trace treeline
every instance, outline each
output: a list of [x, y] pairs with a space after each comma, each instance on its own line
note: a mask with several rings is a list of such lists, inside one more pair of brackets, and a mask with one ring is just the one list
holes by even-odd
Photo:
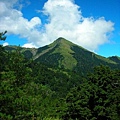
[[[13, 52], [9, 52], [5, 51], [3, 46], [0, 46], [0, 119], [3, 120], [120, 120], [120, 70], [112, 70], [106, 66], [99, 66], [95, 68], [93, 73], [83, 77], [75, 73], [70, 72], [51, 67], [34, 61], [26, 59], [20, 52], [19, 48]], [[0, 34], [1, 35], [0, 39], [2, 40], [4, 34]]]

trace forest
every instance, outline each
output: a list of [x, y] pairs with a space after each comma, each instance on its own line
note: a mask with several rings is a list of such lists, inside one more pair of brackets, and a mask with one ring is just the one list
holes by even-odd
[[[1, 44], [0, 46], [0, 120], [120, 120], [120, 69], [112, 69], [108, 66], [102, 65], [94, 67], [93, 71], [88, 73], [84, 76], [80, 75], [80, 74], [73, 71], [66, 71], [66, 70], [54, 67], [35, 61], [32, 59], [25, 58], [25, 56], [20, 52], [19, 48], [13, 52], [7, 52]], [[0, 40], [6, 40], [5, 32], [0, 34]]]

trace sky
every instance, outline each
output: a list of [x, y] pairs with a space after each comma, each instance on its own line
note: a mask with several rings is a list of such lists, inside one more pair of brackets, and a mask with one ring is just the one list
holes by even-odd
[[47, 45], [51, 43], [58, 38], [62, 37], [93, 52], [97, 54], [105, 57], [114, 56], [120, 56], [120, 4], [120, 0], [0, 0], [0, 32], [7, 30], [7, 37], [6, 41], [0, 41], [0, 44], [7, 45], [19, 45], [23, 47], [41, 47]]

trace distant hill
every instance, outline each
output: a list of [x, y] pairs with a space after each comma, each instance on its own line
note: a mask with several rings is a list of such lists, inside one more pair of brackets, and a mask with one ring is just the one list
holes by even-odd
[[116, 56], [111, 56], [113, 57], [109, 57], [109, 59], [119, 64], [120, 64], [120, 57]]
[[17, 49], [18, 49], [24, 54], [26, 58], [36, 60], [34, 61], [40, 62], [44, 64], [48, 65], [62, 69], [67, 69], [65, 70], [76, 72], [74, 73], [79, 73], [84, 75], [84, 74], [93, 70], [93, 66], [94, 67], [98, 65], [102, 65], [101, 64], [110, 66], [112, 68], [120, 68], [120, 57], [115, 56], [113, 57], [106, 58], [102, 56], [96, 54], [87, 50], [82, 47], [75, 44], [63, 38], [59, 38], [52, 43], [43, 47], [37, 48], [39, 49], [33, 48], [25, 48], [13, 46], [7, 46], [4, 48], [8, 51], [13, 51]]

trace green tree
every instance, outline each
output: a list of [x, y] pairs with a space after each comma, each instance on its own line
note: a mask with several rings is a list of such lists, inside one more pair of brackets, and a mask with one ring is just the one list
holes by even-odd
[[91, 120], [119, 120], [120, 118], [120, 77], [120, 71], [118, 70], [110, 70], [110, 68], [109, 67], [99, 66], [94, 69], [94, 73], [92, 73], [88, 76], [86, 80], [84, 78], [84, 81], [79, 87], [72, 89], [70, 93], [67, 95], [66, 100], [66, 104], [67, 106], [62, 117], [62, 118], [67, 120], [72, 119]]
[[5, 40], [6, 38], [5, 33], [6, 35], [7, 31], [0, 33], [0, 40]]
[[[3, 71], [7, 60], [6, 53], [2, 45], [0, 45], [0, 72]], [[3, 33], [4, 32], [0, 33], [0, 40], [5, 40], [6, 38], [5, 34], [8, 32], [6, 31]]]
[[9, 71], [14, 71], [14, 75], [16, 76], [16, 81], [15, 79], [14, 83], [17, 88], [18, 85], [18, 87], [23, 85], [27, 83], [28, 81], [28, 84], [31, 80], [31, 76], [32, 70], [29, 66], [28, 63], [29, 65], [29, 60], [26, 60], [22, 54], [20, 52], [19, 47], [17, 50], [11, 53], [8, 53], [9, 60], [7, 65], [6, 66], [6, 70]]
[[33, 71], [31, 67], [30, 66], [32, 65], [31, 61], [25, 59], [23, 55], [20, 52], [18, 48], [17, 50], [11, 53], [5, 52], [7, 53], [3, 56], [9, 59], [7, 60], [7, 62], [5, 58], [6, 64], [3, 65], [4, 67], [5, 68], [1, 70], [0, 85], [0, 119], [5, 120], [26, 120], [30, 119], [31, 120], [42, 119], [46, 117], [49, 117], [54, 114], [52, 114], [54, 110], [53, 111], [53, 106], [55, 106], [54, 100], [53, 98], [54, 92], [51, 91], [48, 86], [43, 85], [39, 83], [36, 83], [36, 79], [38, 79], [34, 76], [33, 75]]

